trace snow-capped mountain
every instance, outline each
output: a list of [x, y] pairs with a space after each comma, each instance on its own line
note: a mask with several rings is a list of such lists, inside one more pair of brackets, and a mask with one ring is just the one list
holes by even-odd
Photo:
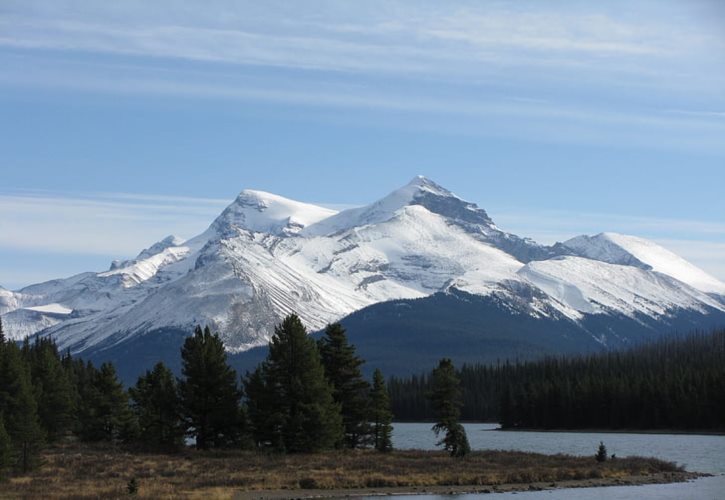
[[721, 282], [672, 252], [650, 241], [641, 238], [613, 233], [603, 233], [593, 236], [579, 236], [562, 243], [579, 255], [592, 259], [609, 263], [633, 266], [665, 274], [704, 292], [725, 295], [725, 283]]
[[536, 321], [563, 321], [572, 329], [602, 345], [627, 335], [612, 329], [592, 327], [607, 318], [627, 318], [650, 329], [685, 312], [705, 317], [725, 315], [725, 284], [658, 245], [638, 238], [608, 233], [577, 237], [561, 244], [545, 246], [500, 230], [484, 210], [427, 179], [419, 177], [371, 205], [338, 212], [259, 191], [246, 190], [216, 218], [205, 232], [187, 241], [170, 236], [140, 252], [133, 260], [114, 261], [107, 272], [81, 274], [28, 287], [14, 292], [0, 289], [0, 310], [7, 335], [16, 339], [36, 333], [52, 335], [61, 347], [77, 352], [97, 352], [171, 330], [188, 333], [197, 324], [207, 324], [221, 333], [229, 350], [236, 353], [266, 343], [276, 323], [287, 314], [295, 311], [312, 331], [371, 305], [393, 300], [427, 298], [439, 293], [461, 293], [491, 298], [513, 318], [525, 316]]

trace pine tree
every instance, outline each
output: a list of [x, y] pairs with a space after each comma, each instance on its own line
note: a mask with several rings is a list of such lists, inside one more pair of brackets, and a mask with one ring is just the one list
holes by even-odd
[[0, 344], [4, 344], [6, 340], [4, 333], [1, 315], [0, 317]]
[[359, 367], [364, 363], [355, 353], [355, 347], [349, 344], [345, 331], [340, 323], [335, 323], [327, 326], [324, 337], [317, 341], [321, 360], [325, 370], [325, 376], [332, 386], [334, 401], [340, 405], [344, 429], [344, 443], [346, 447], [357, 448], [369, 442], [370, 434], [370, 426], [368, 420], [368, 410], [370, 385], [363, 378]]
[[266, 361], [259, 364], [253, 372], [247, 374], [244, 380], [244, 391], [246, 403], [246, 408], [254, 443], [259, 448], [269, 447], [280, 450], [284, 450], [284, 442], [282, 432], [285, 419], [284, 410], [276, 404], [275, 388], [271, 386], [268, 365]]
[[14, 343], [5, 343], [2, 347], [2, 353], [0, 361], [0, 412], [4, 417], [5, 428], [12, 442], [12, 460], [14, 467], [24, 473], [29, 471], [37, 465], [40, 451], [44, 441], [44, 434], [39, 422], [36, 402], [31, 384], [29, 367], [24, 362], [20, 351]]
[[40, 422], [46, 433], [49, 441], [53, 441], [70, 429], [74, 410], [74, 403], [73, 392], [68, 374], [62, 365], [55, 343], [49, 338], [37, 339], [28, 352], [33, 386], [34, 386]]
[[227, 363], [223, 344], [218, 335], [212, 334], [208, 326], [203, 330], [197, 326], [193, 336], [187, 338], [181, 350], [183, 378], [179, 382], [179, 392], [181, 396], [182, 414], [187, 428], [188, 434], [195, 437], [197, 449], [206, 449], [216, 447], [225, 447], [239, 444], [244, 425], [242, 411], [239, 405], [241, 392], [238, 386], [236, 373]]
[[70, 366], [66, 368], [72, 382], [75, 412], [76, 417], [73, 428], [74, 432], [83, 440], [91, 440], [92, 429], [95, 418], [95, 410], [94, 403], [98, 397], [94, 384], [95, 379], [97, 374], [97, 370], [91, 362], [85, 362], [80, 359], [71, 360], [67, 357], [65, 359]]
[[373, 444], [375, 449], [382, 452], [386, 452], [392, 450], [392, 440], [391, 436], [392, 432], [392, 414], [390, 410], [390, 401], [389, 396], [382, 373], [379, 369], [376, 369], [373, 376], [373, 383], [370, 395], [370, 419], [372, 423], [372, 430]]
[[605, 462], [607, 459], [607, 450], [604, 444], [600, 440], [600, 442], [595, 458], [597, 462]]
[[3, 416], [0, 412], [0, 482], [6, 478], [8, 472], [12, 465], [12, 443], [9, 435], [6, 430]]
[[183, 445], [184, 430], [181, 420], [181, 406], [175, 379], [172, 372], [160, 361], [152, 371], [148, 371], [139, 378], [135, 386], [129, 389], [129, 393], [132, 400], [132, 409], [135, 414], [139, 429], [139, 443], [146, 448], [160, 450], [176, 450]]
[[103, 363], [97, 371], [89, 362], [82, 371], [82, 377], [80, 395], [81, 402], [80, 415], [81, 424], [80, 435], [83, 440], [92, 441], [126, 442], [134, 439], [136, 432], [136, 423], [129, 406], [128, 396], [117, 376], [114, 366], [110, 363]]
[[459, 422], [460, 413], [463, 403], [460, 382], [450, 359], [446, 358], [440, 360], [438, 367], [432, 372], [432, 390], [429, 396], [438, 420], [432, 429], [438, 437], [441, 432], [445, 431], [445, 437], [436, 444], [438, 445], [444, 444], [444, 449], [450, 452], [451, 456], [461, 457], [467, 454], [470, 450], [465, 430]]
[[[343, 430], [339, 404], [334, 402], [331, 386], [325, 378], [324, 371], [316, 344], [309, 336], [297, 315], [289, 315], [277, 326], [269, 346], [269, 353], [266, 361], [255, 377], [261, 378], [269, 393], [267, 398], [259, 399], [252, 393], [248, 393], [249, 407], [271, 416], [271, 425], [267, 432], [271, 438], [270, 444], [281, 450], [292, 452], [313, 452], [334, 447], [342, 437]], [[253, 380], [255, 386], [260, 387], [260, 380]]]

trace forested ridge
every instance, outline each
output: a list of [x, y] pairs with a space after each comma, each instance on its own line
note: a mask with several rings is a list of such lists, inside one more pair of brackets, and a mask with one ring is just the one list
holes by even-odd
[[[549, 357], [539, 361], [505, 362], [489, 365], [463, 365], [459, 372], [463, 388], [463, 406], [460, 418], [470, 421], [498, 421], [505, 428], [578, 429], [626, 429], [725, 430], [725, 329], [708, 333], [698, 333], [664, 339], [627, 350], [577, 357]], [[433, 413], [426, 396], [430, 389], [430, 374], [404, 378], [392, 377], [389, 381], [393, 412], [397, 421], [432, 420]]]

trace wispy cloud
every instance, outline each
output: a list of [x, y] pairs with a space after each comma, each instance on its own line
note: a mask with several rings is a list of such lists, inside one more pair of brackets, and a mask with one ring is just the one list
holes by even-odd
[[[32, 11], [20, 6], [0, 14], [0, 47], [69, 51], [93, 54], [128, 55], [146, 58], [199, 61], [245, 66], [257, 66], [371, 74], [383, 73], [467, 82], [525, 73], [539, 81], [552, 79], [615, 85], [626, 74], [630, 86], [639, 78], [662, 85], [685, 84], [691, 87], [699, 82], [715, 88], [725, 77], [721, 61], [719, 68], [710, 66], [707, 78], [703, 78], [701, 61], [718, 62], [716, 54], [725, 49], [725, 38], [683, 19], [679, 22], [651, 16], [649, 12], [627, 18], [601, 9], [576, 13], [576, 9], [543, 9], [535, 3], [512, 6], [414, 6], [401, 2], [375, 4], [377, 8], [351, 4], [337, 10], [289, 6], [277, 16], [256, 16], [250, 4], [222, 3], [227, 16], [217, 16], [213, 7], [192, 12], [172, 8], [163, 1], [153, 9], [131, 3], [107, 8], [58, 10], [52, 3], [39, 2]], [[162, 10], [165, 4], [175, 16], [153, 16], [154, 10]]]
[[[118, 4], [65, 2], [61, 8], [55, 2], [39, 1], [29, 10], [25, 2], [9, 2], [0, 12], [1, 85], [26, 88], [35, 86], [77, 91], [230, 100], [449, 115], [449, 120], [408, 118], [400, 127], [437, 127], [445, 133], [460, 133], [457, 115], [472, 119], [463, 134], [523, 137], [555, 142], [642, 145], [648, 147], [722, 151], [725, 123], [721, 117], [725, 67], [719, 54], [725, 53], [723, 32], [704, 28], [690, 17], [659, 15], [652, 9], [592, 7], [588, 9], [543, 7], [538, 2], [477, 4], [462, 2], [455, 5], [397, 2], [343, 3], [335, 9], [329, 6], [264, 3], [264, 9], [253, 2], [213, 2], [205, 9], [154, 1], [153, 6], [131, 1]], [[651, 102], [649, 96], [655, 86], [669, 106]]]
[[114, 258], [128, 258], [169, 234], [175, 234], [185, 238], [193, 236], [204, 230], [228, 202], [215, 199], [141, 195], [117, 193], [93, 193], [71, 196], [47, 193], [28, 194], [0, 194], [0, 248], [9, 249], [97, 255], [107, 255]]
[[[386, 17], [372, 15], [363, 8], [348, 8], [348, 13], [360, 15], [359, 21], [345, 23], [339, 18], [311, 17], [307, 8], [290, 10], [287, 16], [274, 19], [271, 26], [268, 18], [260, 30], [252, 15], [247, 20], [232, 17], [225, 21], [198, 11], [191, 17], [177, 17], [174, 22], [151, 21], [140, 17], [138, 8], [100, 10], [95, 16], [74, 15], [58, 16], [56, 10], [39, 8], [31, 14], [21, 8], [0, 18], [0, 45], [29, 48], [86, 51], [231, 63], [321, 69], [336, 71], [431, 71], [444, 65], [460, 71], [477, 63], [495, 63], [507, 66], [522, 64], [613, 66], [625, 61], [615, 58], [590, 60], [591, 56], [674, 56], [722, 45], [722, 40], [701, 32], [695, 33], [673, 22], [663, 23], [656, 19], [621, 20], [612, 18], [608, 13], [582, 13], [548, 10], [544, 12], [532, 7], [528, 10], [481, 7], [411, 9], [407, 6], [396, 9], [380, 9]], [[625, 65], [627, 71], [643, 71], [643, 65]]]
[[[345, 79], [267, 79], [251, 75], [231, 73], [223, 68], [209, 68], [203, 71], [192, 69], [150, 67], [138, 64], [105, 65], [100, 76], [95, 64], [84, 61], [64, 61], [50, 60], [28, 68], [26, 58], [8, 58], [0, 82], [24, 87], [45, 86], [51, 81], [54, 87], [94, 92], [152, 95], [162, 98], [190, 98], [248, 102], [262, 102], [302, 106], [352, 109], [364, 111], [392, 111], [414, 115], [434, 115], [445, 119], [407, 119], [402, 114], [398, 124], [388, 118], [385, 124], [408, 128], [434, 127], [437, 132], [491, 136], [535, 137], [539, 140], [569, 143], [612, 144], [621, 146], [630, 144], [669, 149], [694, 149], [723, 152], [725, 145], [721, 139], [725, 131], [725, 121], [720, 116], [698, 113], [676, 113], [651, 107], [611, 108], [592, 103], [572, 103], [561, 97], [545, 99], [507, 95], [477, 96], [470, 88], [459, 94], [433, 92], [423, 84], [413, 88], [403, 87], [383, 88]], [[672, 140], [662, 141], [662, 136], [670, 136]]]

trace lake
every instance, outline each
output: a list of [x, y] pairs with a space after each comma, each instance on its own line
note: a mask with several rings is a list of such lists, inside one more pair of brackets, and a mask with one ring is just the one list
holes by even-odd
[[[496, 431], [497, 424], [464, 424], [472, 449], [493, 449], [527, 451], [548, 454], [594, 455], [600, 442], [604, 442], [609, 453], [622, 457], [631, 455], [650, 456], [676, 462], [685, 466], [687, 470], [715, 474], [715, 477], [700, 479], [686, 483], [634, 486], [614, 486], [606, 488], [606, 496], [609, 500], [618, 499], [705, 499], [720, 500], [725, 499], [725, 436], [716, 436], [673, 434], [644, 434], [593, 432], [578, 433], [556, 432], [524, 432]], [[417, 500], [446, 499], [509, 498], [538, 500], [543, 499], [579, 499], [586, 500], [602, 498], [604, 488], [578, 488], [569, 490], [557, 490], [495, 494], [469, 494], [450, 496], [429, 495], [395, 496], [389, 498]], [[436, 438], [430, 429], [431, 423], [396, 423], [393, 434], [394, 447], [401, 449], [435, 449]]]

